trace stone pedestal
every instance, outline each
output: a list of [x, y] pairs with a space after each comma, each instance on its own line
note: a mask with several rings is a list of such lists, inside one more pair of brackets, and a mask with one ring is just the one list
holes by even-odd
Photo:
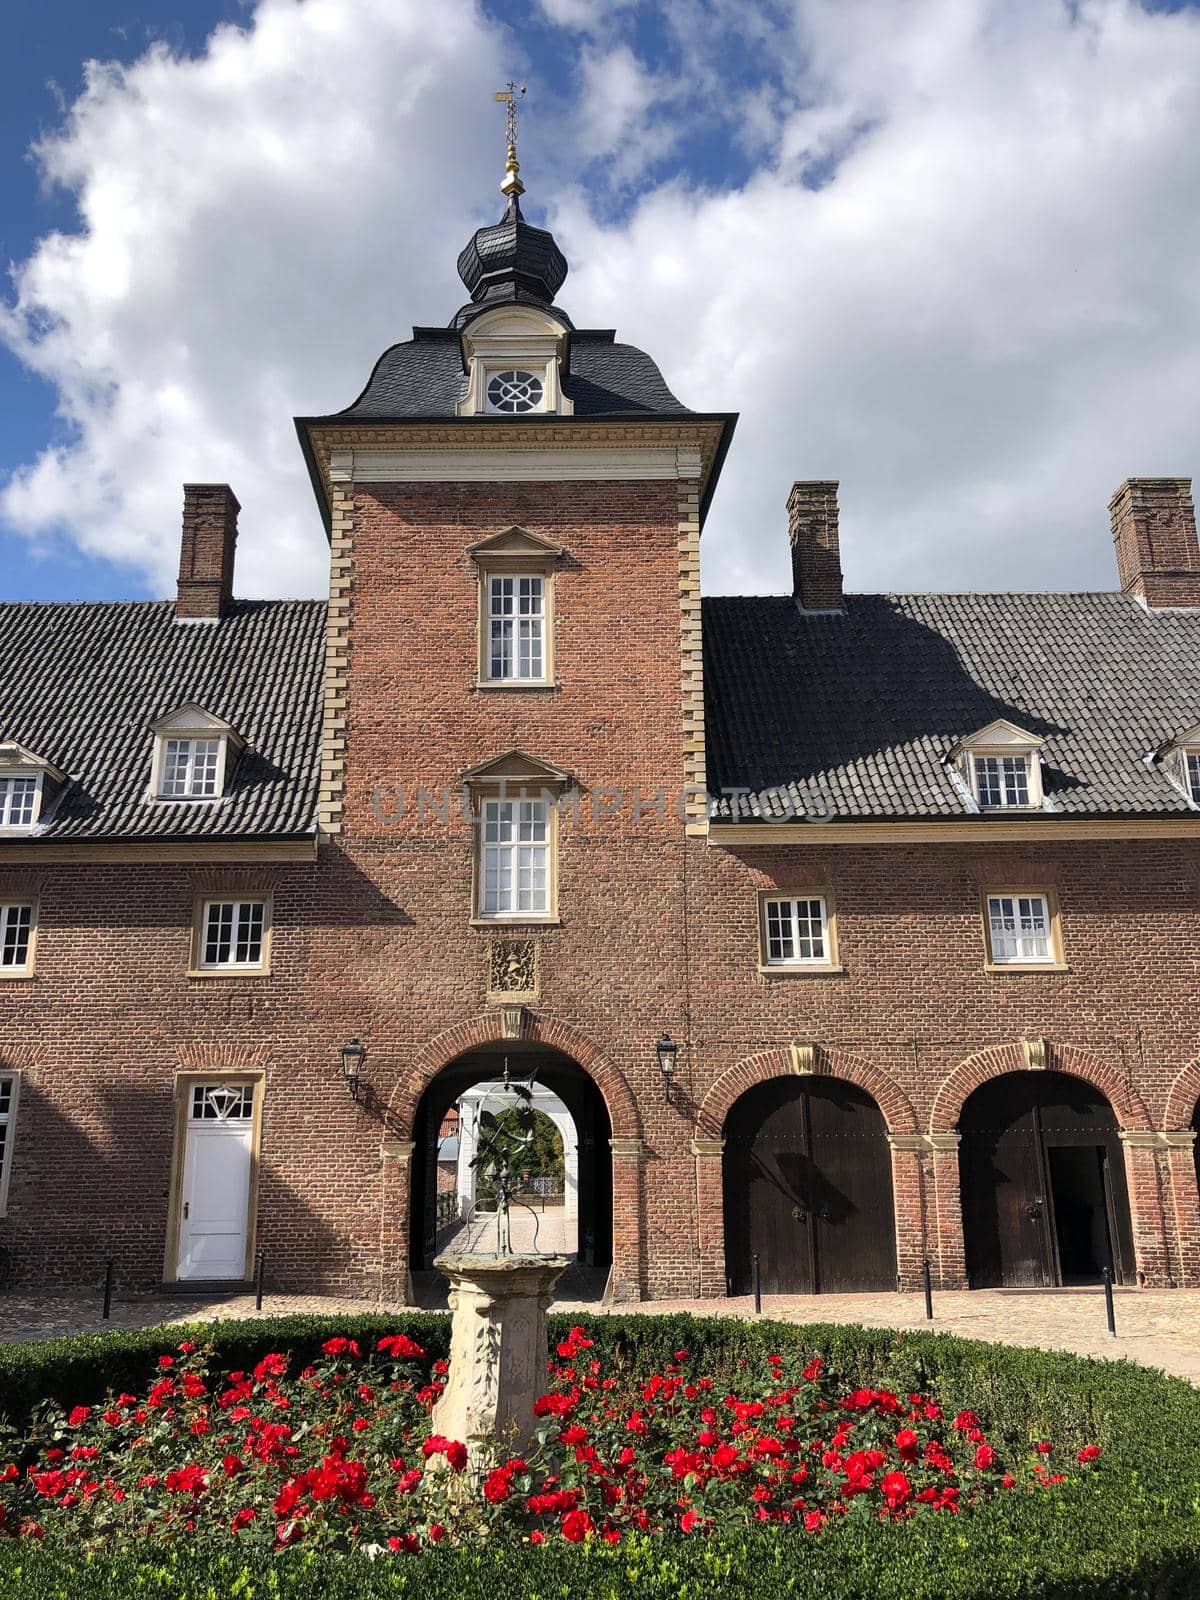
[[450, 1279], [449, 1301], [452, 1317], [448, 1383], [433, 1412], [432, 1432], [465, 1442], [475, 1460], [496, 1442], [502, 1455], [518, 1453], [532, 1438], [535, 1428], [532, 1403], [545, 1390], [547, 1353], [546, 1312], [557, 1279], [570, 1262], [567, 1257], [441, 1255], [433, 1264]]

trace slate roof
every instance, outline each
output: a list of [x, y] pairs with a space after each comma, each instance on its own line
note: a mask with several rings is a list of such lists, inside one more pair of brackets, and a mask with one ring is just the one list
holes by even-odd
[[[341, 419], [449, 418], [458, 416], [458, 405], [466, 392], [459, 334], [452, 329], [415, 328], [412, 339], [392, 346], [380, 357], [363, 392], [348, 408], [334, 415]], [[657, 365], [646, 353], [631, 345], [616, 342], [613, 330], [578, 330], [570, 334], [568, 374], [564, 377], [563, 390], [573, 400], [575, 418], [622, 418], [639, 415], [691, 415], [669, 389]], [[529, 420], [545, 422], [545, 416], [535, 415]]]
[[802, 614], [791, 597], [704, 599], [703, 606], [709, 790], [746, 789], [746, 796], [719, 798], [715, 819], [744, 821], [805, 812], [822, 820], [969, 818], [976, 815], [944, 759], [957, 740], [1002, 717], [1043, 738], [1045, 815], [1193, 816], [1187, 800], [1148, 754], [1200, 722], [1200, 612], [1147, 612], [1132, 599], [1118, 593], [847, 595], [844, 615]]
[[[175, 622], [172, 601], [83, 604], [0, 604], [0, 740], [12, 740], [62, 768], [71, 780], [33, 837], [58, 840], [222, 838], [311, 835], [315, 829], [326, 606], [316, 601], [239, 602], [216, 624]], [[153, 739], [149, 724], [191, 701], [231, 724], [247, 742], [229, 776], [226, 796], [217, 803], [155, 802], [148, 799]]]

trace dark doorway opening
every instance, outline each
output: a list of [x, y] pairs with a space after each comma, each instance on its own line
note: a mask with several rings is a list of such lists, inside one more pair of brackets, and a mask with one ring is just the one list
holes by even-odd
[[972, 1287], [1053, 1286], [1099, 1283], [1107, 1265], [1120, 1283], [1133, 1275], [1132, 1243], [1123, 1156], [1115, 1116], [1105, 1096], [1084, 1081], [1060, 1072], [1017, 1072], [989, 1081], [968, 1098], [960, 1118], [960, 1176], [968, 1278]]
[[452, 1234], [453, 1223], [439, 1228], [437, 1181], [437, 1136], [449, 1109], [470, 1087], [503, 1078], [506, 1061], [510, 1076], [519, 1080], [534, 1072], [537, 1080], [561, 1100], [572, 1117], [578, 1140], [578, 1241], [574, 1264], [559, 1281], [559, 1298], [599, 1300], [606, 1284], [612, 1258], [612, 1185], [611, 1124], [605, 1102], [594, 1081], [573, 1059], [546, 1046], [526, 1043], [506, 1045], [497, 1041], [465, 1053], [443, 1069], [424, 1091], [414, 1117], [410, 1201], [410, 1267], [418, 1302], [430, 1305], [445, 1304], [446, 1277], [432, 1267], [434, 1258]]
[[884, 1120], [875, 1102], [856, 1085], [829, 1077], [802, 1082], [785, 1077], [760, 1084], [736, 1101], [725, 1122], [724, 1209], [728, 1289], [734, 1296], [751, 1292], [754, 1257], [758, 1257], [761, 1286], [766, 1293], [801, 1293], [895, 1288], [896, 1279], [895, 1233], [890, 1154]]
[[1114, 1257], [1109, 1220], [1108, 1185], [1105, 1170], [1106, 1154], [1102, 1146], [1048, 1148], [1050, 1194], [1061, 1281], [1064, 1285], [1096, 1283], [1102, 1276], [1103, 1269], [1113, 1264]]

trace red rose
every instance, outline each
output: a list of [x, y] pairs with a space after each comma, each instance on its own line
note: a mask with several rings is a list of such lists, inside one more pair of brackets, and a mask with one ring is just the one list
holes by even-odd
[[73, 1427], [79, 1426], [86, 1422], [91, 1413], [89, 1407], [80, 1405], [76, 1405], [70, 1412], [68, 1418], [68, 1424]]
[[540, 1530], [534, 1530], [530, 1535], [530, 1543], [539, 1545], [545, 1542], [545, 1533]]
[[826, 1521], [826, 1517], [824, 1513], [818, 1510], [805, 1512], [804, 1519], [804, 1525], [807, 1532], [816, 1533]]
[[353, 1420], [352, 1427], [352, 1431], [358, 1432], [362, 1432], [368, 1429], [370, 1425], [369, 1419], [361, 1416]]
[[898, 1452], [903, 1460], [910, 1462], [917, 1461], [919, 1453], [919, 1436], [913, 1429], [900, 1429], [896, 1435], [895, 1441]]
[[324, 1354], [331, 1356], [336, 1356], [346, 1354], [357, 1358], [361, 1354], [358, 1344], [354, 1340], [341, 1336], [336, 1336], [325, 1342], [322, 1347]]
[[1043, 1455], [1047, 1455], [1052, 1452], [1053, 1446], [1049, 1441], [1040, 1441], [1035, 1446], [1036, 1452]]
[[879, 1487], [890, 1509], [895, 1510], [903, 1506], [911, 1496], [911, 1486], [905, 1474], [897, 1471], [885, 1475], [880, 1481]]
[[677, 1363], [686, 1361], [689, 1357], [689, 1351], [680, 1349], [674, 1352], [674, 1359]]
[[257, 1519], [257, 1512], [253, 1507], [244, 1507], [236, 1512], [230, 1524], [232, 1532], [237, 1533]]
[[512, 1484], [511, 1475], [506, 1469], [495, 1469], [487, 1475], [484, 1485], [484, 1496], [491, 1504], [500, 1504], [510, 1498], [512, 1491]]
[[690, 1533], [702, 1520], [693, 1508], [689, 1508], [680, 1518], [680, 1529], [685, 1534]]
[[255, 1381], [263, 1383], [272, 1378], [281, 1377], [287, 1370], [287, 1359], [282, 1353], [271, 1353], [266, 1356], [255, 1366], [253, 1374]]
[[985, 1470], [993, 1466], [996, 1460], [996, 1453], [992, 1447], [986, 1444], [980, 1444], [975, 1452], [974, 1463], [977, 1469]]
[[1078, 1453], [1078, 1460], [1082, 1463], [1086, 1463], [1096, 1459], [1101, 1454], [1101, 1450], [1099, 1446], [1094, 1444], [1089, 1444], [1081, 1449]]
[[444, 1536], [446, 1531], [445, 1527], [439, 1524], [431, 1524], [428, 1530], [430, 1541], [435, 1544], [439, 1543]]
[[593, 1524], [587, 1512], [581, 1509], [576, 1509], [569, 1512], [564, 1516], [562, 1524], [562, 1533], [564, 1538], [570, 1542], [582, 1542], [589, 1533], [593, 1531]]
[[173, 1356], [163, 1354], [159, 1357], [157, 1364], [160, 1369], [170, 1369], [175, 1365]]
[[970, 1429], [979, 1427], [981, 1421], [975, 1412], [968, 1410], [964, 1410], [957, 1415], [952, 1425], [955, 1430], [964, 1432]]
[[[422, 1347], [402, 1333], [382, 1338], [377, 1345], [378, 1350], [397, 1359], [408, 1358], [415, 1359], [422, 1358], [425, 1353]], [[441, 1364], [444, 1371], [446, 1364]]]

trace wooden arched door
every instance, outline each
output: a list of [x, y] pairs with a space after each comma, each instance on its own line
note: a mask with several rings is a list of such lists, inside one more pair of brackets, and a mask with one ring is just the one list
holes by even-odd
[[737, 1101], [725, 1121], [724, 1206], [728, 1287], [733, 1295], [751, 1291], [753, 1256], [758, 1255], [762, 1290], [771, 1293], [893, 1289], [896, 1282], [895, 1233], [890, 1154], [884, 1120], [874, 1100], [854, 1085], [834, 1078], [779, 1078], [755, 1087]]
[[972, 1287], [1050, 1286], [1099, 1282], [1107, 1264], [1119, 1283], [1132, 1275], [1133, 1261], [1124, 1161], [1115, 1115], [1103, 1094], [1084, 1081], [1059, 1071], [1013, 1072], [985, 1083], [968, 1098], [959, 1121], [961, 1192], [968, 1278]]

